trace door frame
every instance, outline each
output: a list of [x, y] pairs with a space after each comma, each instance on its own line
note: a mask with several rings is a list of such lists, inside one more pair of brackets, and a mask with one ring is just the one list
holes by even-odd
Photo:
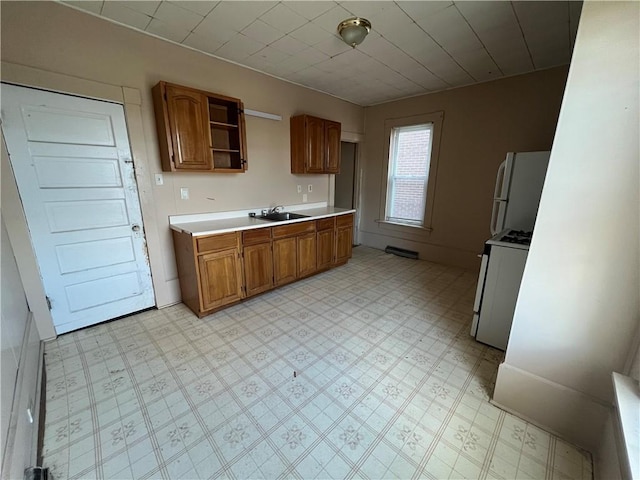
[[[1, 81], [24, 87], [44, 90], [55, 93], [69, 94], [95, 100], [111, 101], [123, 105], [143, 221], [145, 228], [145, 236], [156, 305], [166, 304], [170, 295], [164, 277], [153, 273], [163, 271], [160, 243], [158, 218], [153, 207], [151, 176], [148, 172], [148, 163], [142, 117], [142, 96], [140, 90], [124, 86], [117, 86], [69, 76], [1, 61]], [[42, 340], [56, 339], [54, 323], [46, 302], [46, 297], [20, 198], [3, 137], [1, 152], [2, 161], [1, 182], [2, 193], [1, 204], [8, 236], [15, 255], [19, 272], [24, 284], [26, 297], [38, 331]]]
[[[355, 143], [354, 177], [353, 208], [356, 210], [354, 222], [354, 245], [360, 245], [360, 240], [359, 236], [360, 232], [359, 226], [361, 217], [361, 186], [363, 175], [361, 167], [362, 144], [364, 141], [364, 135], [359, 133], [351, 132], [347, 132], [343, 130], [341, 134], [341, 142]], [[328, 206], [335, 206], [335, 174], [329, 174], [328, 200], [329, 198]]]

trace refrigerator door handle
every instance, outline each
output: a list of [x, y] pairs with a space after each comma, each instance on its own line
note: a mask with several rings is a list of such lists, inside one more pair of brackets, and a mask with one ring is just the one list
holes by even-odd
[[496, 176], [496, 180], [494, 194], [494, 200], [505, 200], [507, 199], [502, 197], [503, 189], [504, 184], [507, 164], [507, 159], [500, 164]]
[[501, 203], [508, 201], [502, 195], [505, 188], [505, 183], [509, 156], [507, 159], [501, 163], [497, 171], [491, 220], [490, 225], [490, 232], [492, 236], [495, 235], [502, 230], [502, 226], [499, 226], [500, 221], [499, 217], [504, 215], [504, 209], [500, 209]]
[[500, 208], [500, 203], [503, 201], [499, 199], [494, 199], [492, 209], [492, 213], [490, 227], [490, 232], [492, 236], [496, 235], [498, 233], [497, 228], [498, 215]]

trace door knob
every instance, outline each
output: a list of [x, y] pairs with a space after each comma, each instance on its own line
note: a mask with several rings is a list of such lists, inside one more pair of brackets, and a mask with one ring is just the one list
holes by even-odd
[[133, 225], [132, 227], [132, 231], [137, 232], [140, 230], [140, 226], [138, 225]]

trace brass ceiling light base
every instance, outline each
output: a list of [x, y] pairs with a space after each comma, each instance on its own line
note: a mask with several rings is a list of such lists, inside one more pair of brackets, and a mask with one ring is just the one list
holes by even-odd
[[366, 19], [358, 17], [353, 17], [343, 21], [338, 25], [337, 30], [339, 34], [345, 43], [353, 48], [362, 43], [369, 32], [371, 28], [371, 23]]

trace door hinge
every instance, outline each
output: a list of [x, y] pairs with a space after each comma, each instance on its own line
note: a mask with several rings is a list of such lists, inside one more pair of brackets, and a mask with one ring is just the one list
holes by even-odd
[[52, 303], [50, 297], [46, 296], [45, 299], [46, 297], [46, 301], [49, 311], [53, 310], [52, 309]]
[[165, 101], [169, 100], [168, 99], [166, 92], [163, 94], [163, 96]]
[[23, 475], [24, 480], [46, 480], [52, 478], [49, 474], [49, 467], [33, 466], [25, 469], [24, 472], [24, 477]]

